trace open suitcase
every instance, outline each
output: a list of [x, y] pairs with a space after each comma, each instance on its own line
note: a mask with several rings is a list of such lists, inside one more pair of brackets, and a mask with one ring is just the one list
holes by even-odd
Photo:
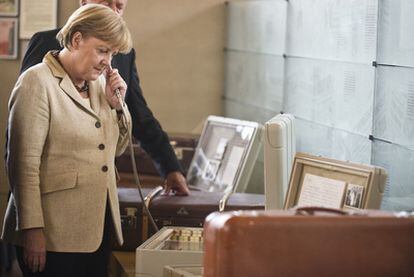
[[414, 276], [414, 219], [413, 214], [402, 213], [396, 214], [388, 212], [370, 210], [354, 212], [347, 212], [324, 208], [315, 208], [309, 207], [295, 210], [280, 211], [282, 210], [254, 212], [230, 212], [219, 214], [213, 214], [208, 217], [204, 226], [204, 277], [283, 276], [389, 276]]

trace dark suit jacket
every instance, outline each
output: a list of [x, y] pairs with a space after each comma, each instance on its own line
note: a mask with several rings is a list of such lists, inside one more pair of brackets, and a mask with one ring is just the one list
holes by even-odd
[[[135, 50], [133, 49], [129, 54], [119, 54], [114, 57], [112, 61], [113, 68], [117, 68], [128, 87], [126, 94], [125, 100], [131, 114], [133, 127], [133, 135], [140, 143], [142, 148], [151, 156], [157, 167], [161, 175], [164, 177], [169, 173], [173, 171], [179, 171], [183, 172], [179, 163], [171, 146], [167, 135], [162, 129], [159, 123], [149, 108], [143, 96], [135, 63]], [[31, 38], [22, 64], [21, 73], [30, 67], [41, 62], [43, 58], [48, 51], [62, 48], [56, 39], [56, 35], [60, 29], [58, 29], [37, 33]]]

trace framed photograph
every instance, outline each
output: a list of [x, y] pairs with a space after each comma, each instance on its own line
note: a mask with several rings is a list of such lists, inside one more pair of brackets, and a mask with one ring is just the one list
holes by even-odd
[[19, 1], [20, 0], [0, 0], [0, 16], [16, 16], [18, 15], [19, 5], [18, 7]]
[[362, 186], [349, 183], [347, 187], [346, 192], [344, 206], [346, 207], [359, 209], [361, 206], [363, 197], [364, 187]]
[[209, 160], [206, 167], [205, 168], [202, 178], [206, 180], [213, 181], [215, 180], [220, 164], [220, 161], [213, 160]]
[[18, 23], [17, 18], [0, 18], [0, 59], [17, 59], [18, 44], [17, 46], [18, 41], [17, 36]]
[[21, 0], [20, 19], [20, 33], [19, 37], [22, 39], [30, 39], [36, 32], [53, 29], [57, 28], [57, 7], [58, 5], [57, 0]]

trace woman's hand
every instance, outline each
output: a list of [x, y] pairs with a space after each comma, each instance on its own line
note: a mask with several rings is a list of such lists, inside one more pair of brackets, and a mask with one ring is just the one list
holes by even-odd
[[115, 92], [118, 88], [123, 100], [125, 98], [125, 94], [127, 89], [127, 86], [125, 82], [119, 74], [117, 69], [108, 68], [107, 70], [106, 79], [106, 97], [111, 107], [119, 111], [122, 110], [121, 105], [122, 105], [115, 94]]
[[23, 230], [23, 257], [25, 263], [32, 272], [41, 272], [44, 270], [46, 262], [46, 244], [45, 237], [43, 232], [43, 228], [35, 228]]

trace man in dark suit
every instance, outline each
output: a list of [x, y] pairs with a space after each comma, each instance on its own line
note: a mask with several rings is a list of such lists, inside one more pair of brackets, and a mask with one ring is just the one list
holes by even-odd
[[[188, 195], [189, 192], [186, 181], [182, 173], [182, 169], [169, 142], [168, 136], [162, 129], [159, 123], [149, 108], [143, 96], [135, 63], [135, 50], [133, 49], [129, 54], [118, 54], [112, 60], [112, 66], [118, 70], [128, 87], [126, 94], [125, 100], [129, 109], [132, 119], [134, 137], [140, 142], [141, 146], [153, 159], [161, 176], [165, 178], [165, 189], [168, 194], [171, 190], [180, 195]], [[55, 37], [59, 30], [59, 29], [36, 33], [31, 39], [24, 57], [20, 74], [30, 67], [41, 62], [46, 53], [51, 50], [62, 49]], [[107, 6], [122, 16], [122, 15], [128, 0], [81, 0], [79, 4], [84, 5], [89, 3], [102, 4]]]

